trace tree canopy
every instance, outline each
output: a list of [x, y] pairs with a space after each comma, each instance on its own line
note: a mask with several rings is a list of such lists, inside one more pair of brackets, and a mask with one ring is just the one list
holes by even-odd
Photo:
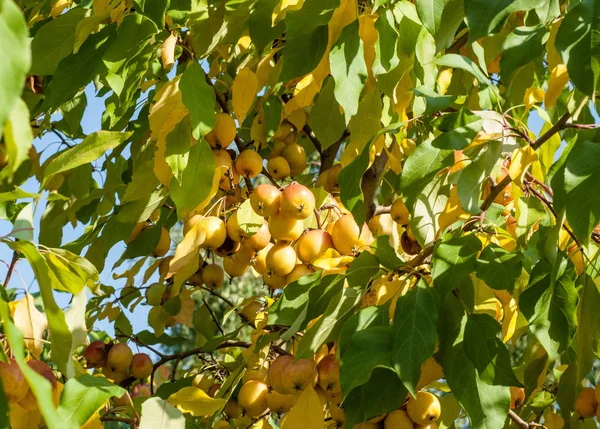
[[[0, 0], [0, 216], [8, 226], [0, 241], [6, 273], [0, 295], [0, 428], [162, 428], [403, 429], [594, 428], [600, 416], [597, 382], [600, 351], [600, 150], [596, 90], [600, 75], [600, 2], [585, 0]], [[30, 269], [35, 281], [29, 286], [18, 271]]]

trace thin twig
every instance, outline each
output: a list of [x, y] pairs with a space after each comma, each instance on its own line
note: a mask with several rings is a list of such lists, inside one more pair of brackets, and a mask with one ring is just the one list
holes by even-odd
[[527, 429], [542, 428], [546, 428], [545, 426], [534, 422], [528, 422], [523, 419], [517, 414], [512, 410], [509, 410], [508, 417], [516, 424], [519, 429]]
[[4, 283], [4, 288], [6, 289], [10, 280], [15, 267], [16, 263], [18, 259], [18, 253], [17, 251], [13, 251], [13, 253], [11, 261], [9, 266], [8, 269]]
[[391, 213], [391, 206], [379, 206], [374, 210], [373, 217], [384, 214], [387, 214]]
[[221, 335], [225, 336], [225, 333], [221, 325], [221, 324], [216, 317], [216, 316], [206, 301], [204, 297], [202, 297], [203, 302], [207, 309], [211, 317], [219, 330], [221, 334]]
[[551, 128], [538, 138], [535, 142], [531, 143], [531, 147], [536, 150], [543, 144], [547, 141], [555, 134], [562, 130], [565, 126], [567, 122], [571, 117], [571, 114], [567, 111]]
[[319, 140], [312, 129], [311, 128], [308, 124], [304, 124], [303, 129], [304, 133], [308, 136], [311, 141], [320, 155], [322, 154], [322, 146]]

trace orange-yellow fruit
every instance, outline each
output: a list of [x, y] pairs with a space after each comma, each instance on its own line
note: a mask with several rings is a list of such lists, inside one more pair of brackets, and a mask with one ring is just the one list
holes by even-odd
[[223, 409], [223, 412], [231, 419], [235, 419], [239, 418], [243, 416], [243, 410], [242, 408], [237, 401], [233, 399], [229, 399], [225, 405]]
[[315, 362], [313, 360], [305, 359], [300, 359], [290, 363], [284, 367], [281, 378], [284, 388], [292, 393], [301, 391], [310, 386], [315, 387], [317, 379], [317, 374]]
[[223, 259], [223, 268], [226, 273], [231, 277], [240, 277], [245, 274], [248, 269], [250, 265], [250, 261], [254, 254], [254, 253], [242, 247], [238, 252], [228, 256]]
[[200, 214], [194, 214], [188, 217], [187, 217], [183, 223], [183, 235], [185, 236], [191, 230], [194, 225], [202, 219], [204, 218], [204, 215]]
[[285, 367], [293, 361], [293, 357], [286, 355], [280, 355], [272, 362], [269, 368], [267, 378], [267, 382], [270, 387], [276, 391], [281, 394], [288, 394], [292, 392], [284, 386], [282, 380], [283, 371]]
[[600, 383], [598, 383], [597, 387], [596, 385], [595, 394], [596, 399], [600, 404]]
[[271, 239], [271, 235], [269, 231], [267, 222], [265, 220], [263, 224], [253, 235], [246, 238], [242, 240], [242, 245], [247, 249], [253, 252], [257, 252], [261, 250], [266, 247], [269, 243]]
[[271, 411], [279, 414], [288, 412], [292, 407], [294, 400], [293, 396], [290, 394], [282, 394], [273, 389], [271, 389], [267, 394], [267, 403], [268, 407]]
[[224, 272], [220, 265], [214, 264], [207, 264], [203, 269], [202, 275], [203, 275], [204, 284], [208, 287], [215, 289], [222, 287], [224, 283]]
[[415, 398], [410, 398], [407, 404], [407, 414], [413, 422], [419, 425], [427, 425], [438, 420], [441, 413], [441, 406], [438, 398], [434, 395], [425, 391], [421, 391], [417, 393]]
[[306, 167], [306, 153], [303, 147], [298, 144], [294, 143], [286, 146], [281, 152], [281, 156], [286, 159], [290, 168], [290, 176], [296, 176], [302, 173]]
[[102, 368], [102, 372], [105, 377], [117, 384], [124, 380], [129, 376], [129, 372], [127, 367], [127, 370], [116, 371], [112, 369], [107, 365]]
[[9, 403], [15, 403], [23, 399], [29, 391], [29, 387], [22, 372], [15, 361], [11, 359], [9, 363], [0, 362], [0, 381], [2, 384]]
[[384, 429], [413, 429], [413, 423], [406, 412], [402, 410], [395, 410], [389, 413], [388, 413], [384, 420]]
[[247, 416], [252, 417], [257, 417], [266, 411], [268, 407], [267, 402], [267, 398], [268, 388], [266, 384], [258, 380], [250, 380], [242, 386], [238, 394], [238, 403], [245, 411]]
[[353, 429], [379, 429], [380, 425], [378, 423], [372, 422], [363, 422], [356, 425], [355, 425]]
[[390, 214], [394, 222], [395, 222], [401, 225], [405, 225], [408, 224], [410, 214], [402, 198], [397, 198], [392, 204], [390, 210]]
[[297, 257], [294, 248], [287, 244], [275, 244], [266, 256], [266, 264], [268, 272], [270, 272], [280, 276], [285, 276], [292, 272], [296, 264]]
[[235, 166], [238, 173], [244, 177], [250, 178], [254, 178], [258, 176], [261, 172], [263, 167], [263, 160], [261, 156], [256, 151], [252, 150], [245, 150], [239, 154], [235, 162]]
[[525, 390], [522, 388], [510, 386], [511, 399], [510, 408], [512, 409], [519, 408], [523, 403], [525, 399]]
[[148, 355], [144, 353], [137, 353], [133, 355], [132, 360], [130, 367], [130, 372], [132, 376], [138, 379], [144, 379], [148, 377], [152, 374], [153, 369], [153, 365], [152, 361]]
[[263, 277], [264, 284], [271, 290], [282, 289], [288, 284], [287, 276], [281, 276], [271, 272], [267, 272]]
[[118, 397], [116, 396], [112, 397], [112, 401], [115, 407], [125, 407], [130, 405], [130, 397], [128, 392], [125, 392], [122, 396]]
[[303, 264], [297, 264], [294, 268], [286, 277], [286, 284], [289, 284], [294, 282], [300, 278], [310, 274], [314, 273], [314, 270], [308, 266]]
[[330, 417], [336, 422], [339, 424], [343, 424], [345, 421], [345, 413], [340, 401], [332, 402], [334, 401], [332, 401], [329, 408]]
[[257, 272], [262, 275], [265, 275], [267, 271], [266, 262], [266, 257], [270, 249], [275, 245], [272, 243], [268, 243], [263, 249], [259, 250], [251, 260], [251, 264], [255, 270]]
[[278, 140], [274, 140], [274, 142], [273, 147], [269, 156], [269, 160], [282, 155], [283, 150], [287, 146], [284, 141]]
[[267, 164], [267, 169], [273, 178], [280, 180], [290, 176], [290, 167], [286, 159], [281, 156], [277, 156], [269, 160]]
[[317, 367], [318, 373], [318, 384], [323, 390], [334, 393], [341, 391], [340, 380], [340, 366], [334, 354], [329, 354], [321, 359]]
[[271, 235], [275, 240], [290, 242], [299, 238], [304, 230], [304, 222], [299, 219], [292, 218], [278, 211], [277, 213], [269, 217], [268, 224]]
[[414, 429], [438, 429], [438, 424], [435, 422], [433, 422], [427, 425], [415, 425]]
[[129, 369], [133, 358], [133, 354], [130, 348], [126, 344], [122, 343], [117, 343], [112, 346], [108, 352], [106, 360], [106, 364], [112, 371], [126, 373]]
[[575, 410], [581, 417], [585, 418], [589, 418], [594, 416], [598, 407], [598, 402], [596, 399], [595, 392], [594, 388], [589, 387], [583, 389], [579, 392], [574, 405]]
[[213, 398], [216, 397], [217, 394], [221, 385], [222, 384], [216, 383], [209, 387], [209, 388], [207, 391], [207, 395]]
[[106, 344], [101, 341], [94, 341], [88, 345], [84, 353], [85, 358], [87, 363], [87, 367], [92, 368], [100, 367], [104, 365], [106, 361]]
[[332, 236], [334, 246], [342, 255], [349, 255], [361, 250], [370, 245], [373, 240], [373, 238], [367, 224], [363, 224], [362, 228], [359, 228], [354, 219], [351, 215], [343, 215], [334, 223], [331, 234]]
[[242, 383], [245, 383], [253, 379], [259, 380], [265, 383], [267, 379], [268, 369], [267, 367], [260, 367], [260, 366], [254, 369], [248, 369], [244, 374], [242, 378]]
[[333, 240], [331, 235], [327, 231], [316, 229], [318, 230], [310, 230], [304, 233], [298, 240], [296, 244], [296, 248], [299, 259], [303, 262], [309, 264], [313, 262], [325, 253], [329, 249], [333, 247]]
[[170, 236], [168, 231], [165, 227], [161, 227], [160, 238], [158, 243], [152, 253], [156, 257], [161, 257], [165, 255], [169, 251], [170, 247]]
[[265, 217], [275, 214], [279, 209], [280, 205], [281, 191], [275, 186], [271, 184], [261, 184], [255, 188], [250, 197], [250, 203], [254, 211], [259, 215]]
[[[214, 251], [218, 256], [223, 257], [230, 255], [236, 252], [240, 249], [240, 243], [233, 240], [227, 235], [223, 244], [219, 248]], [[188, 282], [191, 283], [189, 279]], [[202, 283], [197, 283], [200, 284]]]
[[194, 378], [192, 382], [192, 386], [199, 388], [205, 392], [207, 392], [210, 387], [214, 384], [214, 378], [212, 374], [208, 373], [198, 373]]
[[225, 113], [217, 113], [214, 128], [204, 137], [213, 148], [219, 149], [223, 146], [225, 148], [231, 144], [235, 137], [236, 133], [236, 127], [234, 119], [229, 115]]
[[134, 386], [131, 395], [132, 398], [145, 397], [147, 397], [151, 396], [151, 390], [149, 385], [144, 383], [139, 383]]
[[[31, 368], [37, 373], [41, 375], [48, 380], [51, 384], [53, 391], [56, 391], [57, 385], [57, 380], [55, 375], [51, 368], [45, 363], [41, 361], [36, 359], [36, 360], [27, 361], [27, 365]], [[18, 402], [19, 406], [27, 410], [32, 411], [38, 409], [37, 400], [32, 390], [28, 390], [27, 394]]]
[[205, 233], [205, 237], [204, 241], [201, 246], [202, 248], [214, 250], [220, 247], [224, 242], [227, 235], [226, 227], [224, 222], [221, 218], [214, 216], [206, 216], [202, 221], [201, 227]]
[[297, 183], [292, 183], [283, 190], [280, 203], [280, 210], [287, 216], [298, 219], [304, 219], [310, 216], [315, 208], [315, 198], [313, 193], [304, 185]]
[[241, 242], [242, 238], [246, 237], [246, 233], [242, 230], [239, 224], [238, 217], [238, 213], [236, 209], [229, 217], [226, 222], [226, 230], [227, 236], [236, 242]]

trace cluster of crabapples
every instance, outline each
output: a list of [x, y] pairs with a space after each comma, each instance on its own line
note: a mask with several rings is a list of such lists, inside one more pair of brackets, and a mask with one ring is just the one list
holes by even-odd
[[579, 391], [579, 392], [574, 405], [574, 410], [583, 419], [596, 417], [597, 421], [600, 422], [600, 383], [595, 387], [597, 388], [587, 387]]
[[[15, 360], [11, 359], [7, 362], [0, 362], [0, 381], [9, 404], [17, 405], [27, 411], [33, 411], [38, 409], [38, 403], [33, 392], [30, 388], [25, 376]], [[26, 363], [30, 368], [50, 382], [56, 406], [58, 402], [58, 384], [57, 379], [52, 369], [45, 363], [34, 358]]]
[[139, 381], [141, 381], [133, 386], [131, 396], [127, 393], [120, 398], [112, 398], [116, 406], [125, 406], [130, 403], [130, 398], [149, 396], [151, 392], [149, 385], [143, 382], [153, 373], [153, 364], [151, 359], [146, 353], [133, 353], [129, 346], [123, 343], [105, 343], [102, 341], [94, 341], [88, 345], [84, 352], [84, 355], [88, 368], [101, 368], [103, 375], [115, 383], [119, 383], [131, 376]]

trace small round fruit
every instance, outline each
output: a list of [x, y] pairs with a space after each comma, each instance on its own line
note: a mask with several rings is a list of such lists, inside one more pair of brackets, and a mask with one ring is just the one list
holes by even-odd
[[236, 134], [236, 125], [234, 119], [229, 114], [223, 113], [217, 113], [214, 128], [205, 137], [211, 146], [218, 149], [222, 147], [226, 147], [230, 145], [234, 139]]
[[266, 382], [268, 372], [268, 368], [266, 367], [262, 367], [258, 367], [253, 369], [249, 369], [245, 372], [243, 377], [242, 378], [242, 383], [245, 383], [250, 380], [254, 379], [259, 380], [263, 382]]
[[269, 368], [267, 378], [267, 382], [270, 387], [276, 391], [281, 394], [289, 394], [292, 392], [285, 387], [282, 382], [282, 376], [284, 368], [293, 361], [293, 357], [288, 355], [280, 355], [272, 362]]
[[126, 407], [131, 404], [130, 403], [130, 397], [128, 392], [125, 392], [122, 396], [118, 397], [116, 396], [112, 397], [112, 401], [115, 407]]
[[272, 238], [278, 241], [282, 241], [291, 242], [299, 238], [304, 230], [304, 223], [302, 220], [289, 217], [281, 212], [277, 212], [277, 213], [269, 217], [268, 224]]
[[[223, 244], [219, 248], [214, 251], [218, 256], [223, 257], [230, 255], [236, 252], [240, 249], [240, 243], [233, 241], [228, 235]], [[202, 283], [197, 283], [200, 284]]]
[[421, 251], [421, 247], [416, 240], [412, 239], [409, 234], [408, 230], [403, 232], [401, 236], [400, 241], [401, 246], [405, 253], [412, 255], [416, 255]]
[[310, 274], [314, 273], [314, 270], [310, 267], [306, 265], [302, 264], [297, 264], [292, 271], [286, 277], [286, 284], [292, 283], [296, 281], [300, 278]]
[[126, 344], [122, 343], [116, 343], [109, 349], [106, 360], [106, 364], [112, 371], [126, 373], [129, 369], [133, 358], [133, 354], [130, 348]]
[[280, 207], [281, 191], [275, 186], [271, 184], [261, 184], [255, 188], [250, 197], [250, 203], [254, 211], [260, 216], [267, 217], [277, 213]]
[[511, 399], [510, 408], [512, 409], [519, 408], [523, 403], [525, 399], [525, 390], [522, 388], [510, 386]]
[[233, 399], [229, 399], [225, 405], [223, 409], [223, 412], [231, 419], [235, 419], [239, 418], [243, 416], [243, 410], [242, 408], [237, 401]]
[[330, 404], [329, 411], [330, 415], [332, 419], [336, 422], [341, 425], [345, 422], [345, 413], [343, 407], [342, 407], [340, 402], [333, 402]]
[[268, 243], [266, 247], [256, 253], [254, 257], [251, 261], [251, 264], [255, 270], [257, 272], [262, 275], [265, 275], [267, 271], [266, 264], [266, 256], [270, 250], [274, 245], [273, 243]]
[[290, 167], [286, 159], [280, 156], [278, 156], [269, 160], [267, 164], [267, 169], [273, 178], [280, 180], [290, 176]]
[[235, 162], [235, 166], [238, 173], [247, 178], [254, 178], [258, 176], [261, 172], [263, 167], [263, 160], [261, 156], [256, 151], [252, 150], [243, 150], [238, 156]]
[[16, 403], [23, 399], [29, 391], [29, 387], [20, 368], [18, 366], [15, 360], [10, 359], [10, 363], [0, 362], [0, 381], [2, 384], [9, 403]]
[[[146, 296], [147, 304], [151, 306], [156, 306], [161, 304], [163, 295], [167, 289], [166, 285], [162, 283], [155, 283], [151, 285], [146, 290]], [[88, 362], [89, 364], [89, 359]], [[101, 366], [103, 365], [98, 365]]]
[[209, 264], [204, 267], [202, 272], [203, 276], [204, 283], [208, 288], [216, 289], [222, 287], [224, 283], [224, 272], [220, 265], [214, 264]]
[[273, 290], [282, 289], [288, 284], [287, 280], [287, 276], [280, 276], [274, 273], [268, 272], [263, 276], [264, 283], [269, 289]]
[[266, 398], [268, 407], [271, 411], [280, 414], [288, 412], [291, 408], [293, 404], [294, 400], [293, 396], [290, 394], [281, 394], [273, 389], [271, 389], [267, 394]]
[[303, 147], [298, 144], [294, 143], [286, 146], [281, 152], [281, 156], [286, 159], [290, 168], [290, 176], [296, 176], [302, 173], [306, 167], [306, 153]]
[[109, 366], [106, 366], [102, 367], [102, 372], [105, 377], [117, 384], [124, 380], [129, 376], [128, 369], [124, 371], [116, 371], [112, 370]]
[[246, 233], [242, 230], [239, 224], [238, 217], [238, 211], [236, 210], [229, 216], [226, 222], [226, 232], [228, 237], [235, 242], [241, 242], [244, 237], [246, 237]]
[[406, 412], [402, 410], [395, 410], [389, 413], [388, 413], [384, 420], [384, 429], [413, 429], [413, 423]]
[[268, 409], [267, 400], [268, 386], [264, 383], [258, 380], [251, 380], [242, 386], [238, 394], [238, 404], [244, 409], [247, 416], [252, 417], [258, 417]]
[[271, 239], [271, 235], [269, 231], [268, 225], [266, 221], [264, 221], [263, 225], [252, 235], [242, 240], [242, 245], [247, 249], [253, 252], [257, 252], [261, 250], [266, 247], [269, 243]]
[[585, 418], [589, 418], [594, 416], [598, 407], [598, 402], [595, 395], [595, 389], [590, 387], [583, 389], [579, 392], [574, 405], [575, 410], [581, 417]]
[[149, 385], [144, 383], [139, 383], [134, 386], [132, 390], [131, 397], [134, 398], [143, 397], [147, 397], [151, 396], [151, 390]]
[[192, 229], [194, 225], [204, 218], [204, 215], [200, 214], [194, 214], [185, 219], [183, 223], [183, 235], [185, 236]]
[[221, 218], [214, 216], [208, 216], [202, 220], [203, 223], [201, 227], [204, 231], [206, 235], [204, 241], [201, 245], [202, 248], [214, 250], [220, 247], [224, 242], [227, 235], [226, 227], [224, 222]]
[[281, 212], [290, 217], [298, 219], [305, 219], [311, 215], [315, 208], [315, 198], [313, 193], [304, 185], [297, 183], [292, 183], [284, 189], [281, 196], [280, 207]]
[[320, 360], [317, 366], [318, 376], [318, 385], [327, 392], [335, 393], [341, 391], [340, 382], [340, 366], [334, 354], [329, 354]]
[[151, 358], [147, 354], [143, 353], [137, 353], [133, 355], [132, 361], [130, 367], [130, 372], [132, 376], [138, 379], [144, 379], [148, 377], [152, 374], [153, 370], [153, 364]]
[[298, 361], [292, 362], [285, 366], [282, 372], [282, 381], [284, 388], [293, 393], [301, 391], [310, 386], [316, 386], [317, 374], [315, 362], [310, 359], [299, 359]]
[[293, 247], [287, 244], [275, 244], [266, 256], [266, 266], [268, 272], [281, 276], [285, 276], [290, 273], [291, 273], [295, 266], [297, 258], [296, 253]]
[[250, 265], [250, 261], [254, 255], [254, 252], [247, 250], [249, 249], [241, 248], [239, 251], [223, 259], [223, 269], [231, 278], [240, 277], [245, 274], [248, 269]]
[[331, 236], [327, 231], [318, 229], [314, 230], [310, 230], [304, 233], [298, 240], [296, 244], [296, 249], [300, 260], [305, 263], [309, 264], [313, 262], [325, 253], [329, 249], [333, 247], [333, 240]]
[[214, 384], [214, 378], [212, 374], [208, 373], [200, 373], [196, 375], [192, 381], [192, 385], [204, 391], [205, 392], [207, 392], [210, 387]]
[[390, 214], [394, 222], [395, 222], [401, 225], [405, 225], [408, 224], [410, 214], [409, 213], [408, 209], [405, 204], [401, 197], [395, 200], [392, 204], [390, 210]]
[[435, 395], [425, 391], [421, 391], [417, 393], [415, 398], [410, 398], [407, 404], [407, 414], [413, 422], [419, 425], [427, 425], [438, 420], [441, 412], [441, 408], [439, 400]]
[[95, 368], [100, 367], [105, 365], [106, 359], [106, 344], [101, 341], [94, 341], [88, 345], [84, 352], [84, 356], [87, 363], [87, 367], [91, 368]]
[[334, 224], [331, 233], [334, 246], [342, 255], [349, 255], [354, 253], [371, 244], [373, 238], [367, 224], [363, 224], [362, 228], [359, 228], [352, 215], [346, 215], [341, 216]]
[[165, 255], [169, 251], [170, 247], [170, 236], [168, 231], [165, 227], [161, 227], [160, 236], [159, 241], [152, 253], [153, 256], [157, 257], [161, 257]]

